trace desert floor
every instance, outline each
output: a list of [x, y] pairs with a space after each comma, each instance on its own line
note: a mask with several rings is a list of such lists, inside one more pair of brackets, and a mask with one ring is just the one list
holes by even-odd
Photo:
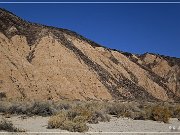
[[[33, 116], [34, 117], [14, 116], [9, 117], [11, 118], [7, 118], [5, 119], [12, 121], [13, 125], [21, 129], [24, 129], [28, 132], [24, 133], [20, 133], [23, 134], [37, 134], [35, 135], [42, 134], [54, 134], [52, 135], [59, 134], [75, 134], [82, 135], [86, 134], [89, 135], [94, 134], [98, 135], [103, 134], [107, 135], [114, 134], [129, 134], [133, 135], [140, 134], [146, 135], [147, 134], [164, 134], [162, 135], [168, 134], [166, 135], [172, 134], [176, 134], [176, 135], [180, 134], [180, 121], [179, 121], [175, 118], [170, 119], [170, 122], [167, 124], [160, 122], [148, 120], [134, 120], [126, 118], [118, 118], [112, 117], [110, 121], [111, 122], [101, 122], [98, 124], [88, 124], [89, 128], [89, 131], [85, 133], [75, 133], [62, 130], [58, 129], [47, 129], [47, 125], [49, 117]], [[176, 129], [174, 130], [169, 128], [174, 126]]]

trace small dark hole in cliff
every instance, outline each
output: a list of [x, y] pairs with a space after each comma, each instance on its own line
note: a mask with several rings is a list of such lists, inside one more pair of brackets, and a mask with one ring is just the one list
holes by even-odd
[[6, 98], [6, 93], [4, 92], [0, 92], [0, 100], [4, 98]]
[[0, 84], [4, 83], [3, 82], [3, 80], [0, 80]]

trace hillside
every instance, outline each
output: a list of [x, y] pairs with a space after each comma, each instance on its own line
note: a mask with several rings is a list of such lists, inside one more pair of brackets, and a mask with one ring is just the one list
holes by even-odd
[[0, 98], [4, 98], [10, 100], [32, 100], [36, 99], [41, 100], [57, 100], [61, 99], [82, 100], [128, 100], [169, 101], [180, 102], [180, 58], [176, 58], [160, 55], [150, 53], [146, 53], [142, 55], [137, 55], [107, 48], [96, 43], [72, 31], [64, 29], [47, 26], [29, 22], [22, 19], [4, 9], [0, 9], [0, 90]]

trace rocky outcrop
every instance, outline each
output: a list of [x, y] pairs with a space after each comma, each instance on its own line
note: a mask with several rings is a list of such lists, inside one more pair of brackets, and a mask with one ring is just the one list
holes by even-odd
[[83, 100], [127, 100], [170, 101], [178, 102], [180, 95], [180, 67], [180, 59], [148, 53], [141, 55], [137, 55], [107, 48], [96, 43], [76, 33], [69, 30], [42, 25], [28, 22], [3, 9], [0, 9], [0, 91], [1, 99], [16, 100], [58, 100], [62, 99]]

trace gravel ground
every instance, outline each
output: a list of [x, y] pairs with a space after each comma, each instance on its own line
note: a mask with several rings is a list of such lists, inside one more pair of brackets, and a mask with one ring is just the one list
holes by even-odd
[[[131, 135], [138, 135], [136, 134], [146, 135], [161, 134], [166, 135], [173, 134], [180, 135], [180, 121], [179, 121], [175, 118], [170, 119], [170, 123], [166, 124], [165, 123], [147, 120], [146, 121], [142, 120], [134, 120], [126, 118], [116, 118], [112, 117], [110, 122], [101, 122], [98, 124], [88, 124], [89, 128], [89, 131], [85, 133], [73, 133], [66, 131], [58, 129], [47, 129], [47, 124], [49, 117], [42, 117], [38, 116], [30, 117], [17, 116], [13, 116], [9, 118], [6, 118], [11, 121], [12, 121], [13, 125], [19, 128], [24, 129], [28, 132], [26, 133], [20, 133], [23, 134], [37, 134], [35, 135], [42, 134], [48, 134], [52, 133], [53, 135], [58, 134], [63, 134], [90, 135], [92, 134], [99, 135], [106, 134], [104, 135], [118, 134], [122, 135], [126, 134]], [[173, 126], [177, 129], [173, 130], [169, 129], [170, 125], [172, 128]]]

